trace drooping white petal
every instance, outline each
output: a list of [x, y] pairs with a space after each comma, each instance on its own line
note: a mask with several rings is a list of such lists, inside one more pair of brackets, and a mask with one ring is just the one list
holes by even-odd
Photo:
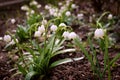
[[11, 36], [9, 35], [4, 35], [3, 40], [6, 42], [10, 42], [11, 40]]

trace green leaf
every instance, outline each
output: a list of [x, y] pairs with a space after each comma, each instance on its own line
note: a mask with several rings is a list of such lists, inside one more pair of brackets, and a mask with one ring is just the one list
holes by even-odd
[[81, 42], [79, 38], [75, 38], [74, 40], [74, 44], [78, 47], [80, 48], [87, 58], [91, 64], [92, 65], [92, 69], [94, 69], [94, 64], [92, 60], [92, 56], [88, 54], [87, 50], [85, 48]]
[[120, 57], [120, 53], [118, 53], [110, 62], [108, 65], [108, 66], [105, 67], [103, 72], [102, 74], [103, 76], [105, 72], [108, 68], [108, 67], [113, 65], [115, 61], [116, 62]]
[[77, 50], [75, 49], [64, 49], [66, 50], [61, 50], [57, 52], [53, 53], [53, 56], [60, 54], [66, 53], [69, 52], [75, 52]]
[[31, 80], [32, 77], [38, 74], [36, 73], [38, 72], [33, 71], [29, 72], [25, 77], [25, 80]]
[[33, 50], [29, 48], [25, 48], [29, 53], [30, 51], [30, 53], [33, 57], [34, 60], [37, 58], [35, 54], [33, 53], [35, 53], [34, 50]]
[[53, 62], [50, 66], [50, 68], [52, 68], [56, 66], [70, 62], [81, 60], [85, 57], [80, 57], [78, 58], [72, 58], [74, 59], [68, 58], [63, 59]]
[[18, 69], [18, 70], [24, 74], [25, 76], [27, 73], [27, 72], [25, 68], [18, 64], [17, 63]]
[[112, 60], [111, 62], [110, 60], [110, 66], [114, 64], [114, 62], [116, 62], [120, 57], [120, 53], [118, 53]]

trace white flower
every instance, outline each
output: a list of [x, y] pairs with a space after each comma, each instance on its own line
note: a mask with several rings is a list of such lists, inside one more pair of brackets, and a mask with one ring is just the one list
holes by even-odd
[[38, 3], [37, 8], [40, 8], [42, 6], [39, 4]]
[[44, 25], [40, 25], [42, 26], [38, 27], [38, 31], [42, 32], [41, 33], [45, 32], [45, 28]]
[[108, 18], [110, 21], [113, 17], [113, 15], [111, 14], [110, 15], [109, 13]]
[[77, 17], [79, 20], [83, 19], [84, 15], [85, 14], [80, 13], [82, 14], [77, 14]]
[[30, 6], [35, 5], [39, 4], [38, 3], [37, 1], [32, 1], [31, 3], [30, 1]]
[[18, 39], [16, 39], [15, 38], [16, 42], [13, 40], [8, 44], [10, 45], [14, 45], [17, 41], [18, 44]]
[[31, 14], [34, 14], [36, 12], [33, 10], [31, 10]]
[[71, 32], [68, 37], [69, 39], [73, 39], [77, 37], [77, 34], [75, 32]]
[[58, 16], [61, 16], [63, 14], [59, 13], [58, 12]]
[[57, 16], [59, 15], [57, 14], [56, 12], [52, 15], [56, 17]]
[[9, 35], [4, 35], [3, 40], [6, 42], [10, 42], [11, 40], [11, 36]]
[[0, 36], [0, 41], [3, 40], [2, 36], [1, 38]]
[[65, 31], [62, 36], [65, 38], [69, 38], [68, 37], [70, 33], [67, 31]]
[[15, 18], [11, 19], [11, 23], [13, 24], [17, 21], [14, 19]]
[[50, 9], [50, 6], [49, 5], [45, 5], [45, 9], [48, 9], [46, 10]]
[[41, 32], [40, 31], [36, 31], [34, 34], [34, 37], [40, 37], [41, 36]]
[[65, 14], [66, 16], [70, 16], [71, 14], [70, 10], [69, 12], [68, 10]]
[[76, 8], [76, 4], [72, 4], [71, 6], [74, 10]]
[[60, 23], [59, 26], [66, 27], [66, 24], [64, 23]]
[[102, 29], [96, 29], [94, 33], [94, 37], [97, 38], [103, 38], [104, 34], [104, 30]]
[[58, 5], [61, 6], [62, 4], [62, 2], [59, 2]]
[[21, 8], [21, 10], [28, 11], [29, 9], [29, 7], [27, 5], [23, 5]]
[[60, 12], [63, 12], [66, 8], [67, 7], [63, 6], [60, 8]]
[[47, 20], [42, 20], [42, 25], [46, 25], [47, 24]]
[[26, 12], [27, 17], [29, 14], [29, 12]]
[[54, 15], [55, 11], [52, 7], [50, 10], [49, 8], [49, 11], [50, 15]]
[[51, 31], [56, 31], [57, 30], [57, 26], [56, 25], [52, 25], [50, 28]]

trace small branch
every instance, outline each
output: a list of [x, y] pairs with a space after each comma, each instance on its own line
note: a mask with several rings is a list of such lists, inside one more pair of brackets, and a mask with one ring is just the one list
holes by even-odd
[[3, 7], [15, 4], [17, 4], [29, 1], [30, 0], [11, 0], [13, 1], [8, 1], [1, 3], [0, 2], [0, 7]]

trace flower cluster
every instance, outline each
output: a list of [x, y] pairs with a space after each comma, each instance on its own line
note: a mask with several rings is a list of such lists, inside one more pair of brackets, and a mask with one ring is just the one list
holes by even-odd
[[[33, 7], [36, 7], [37, 9], [41, 8], [41, 4], [40, 4], [36, 1], [34, 0], [30, 2], [28, 7], [28, 5], [23, 5], [21, 8], [21, 10], [26, 11], [26, 15], [30, 15], [35, 13], [35, 10], [31, 8]], [[29, 8], [29, 6], [30, 6], [30, 7]]]

